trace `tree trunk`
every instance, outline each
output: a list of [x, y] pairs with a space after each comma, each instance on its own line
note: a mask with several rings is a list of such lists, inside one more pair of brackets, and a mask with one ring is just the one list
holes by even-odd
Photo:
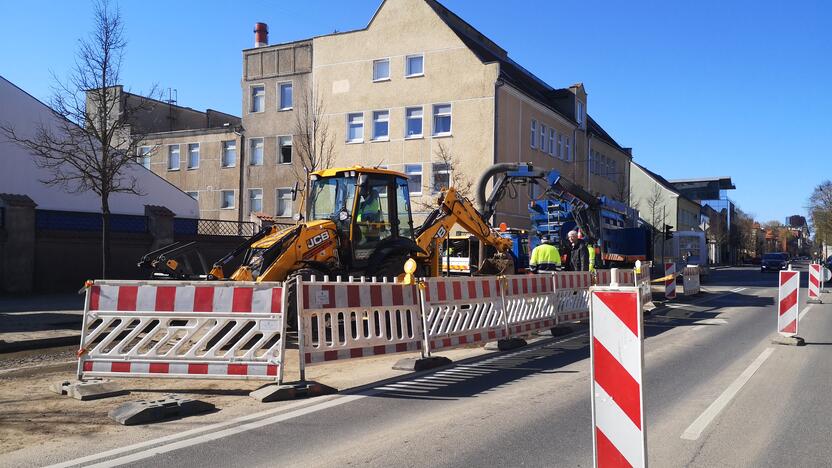
[[102, 270], [101, 279], [108, 279], [109, 268], [108, 268], [110, 256], [110, 212], [108, 198], [108, 194], [102, 195], [102, 245], [101, 243], [102, 250]]

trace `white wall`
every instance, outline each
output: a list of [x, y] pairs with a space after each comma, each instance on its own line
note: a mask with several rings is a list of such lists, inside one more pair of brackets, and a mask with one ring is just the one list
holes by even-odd
[[[49, 171], [37, 167], [31, 154], [19, 145], [9, 142], [0, 134], [0, 193], [22, 194], [27, 195], [42, 209], [93, 212], [100, 212], [100, 198], [92, 192], [72, 194], [57, 186], [47, 186], [39, 181], [49, 177]], [[111, 213], [144, 215], [144, 205], [158, 205], [166, 207], [181, 217], [199, 218], [198, 203], [189, 196], [163, 179], [138, 164], [132, 164], [126, 171], [125, 176], [136, 178], [141, 195], [117, 193], [109, 197]], [[13, 125], [19, 135], [30, 137], [40, 122], [57, 122], [57, 118], [48, 107], [0, 76], [0, 123]]]

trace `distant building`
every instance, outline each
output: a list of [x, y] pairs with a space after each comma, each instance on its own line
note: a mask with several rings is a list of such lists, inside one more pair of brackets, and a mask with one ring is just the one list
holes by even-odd
[[709, 207], [720, 216], [711, 219], [711, 228], [708, 235], [712, 248], [712, 262], [716, 264], [736, 264], [739, 260], [739, 242], [735, 220], [735, 206], [728, 196], [726, 191], [736, 189], [730, 177], [712, 177], [696, 179], [673, 180], [669, 182], [681, 193], [705, 207]]

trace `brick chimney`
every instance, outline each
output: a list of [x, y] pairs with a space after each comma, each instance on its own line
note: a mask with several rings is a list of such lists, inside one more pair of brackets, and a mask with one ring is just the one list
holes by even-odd
[[255, 24], [254, 34], [255, 32], [255, 47], [263, 47], [268, 46], [268, 27], [266, 23], [259, 22]]

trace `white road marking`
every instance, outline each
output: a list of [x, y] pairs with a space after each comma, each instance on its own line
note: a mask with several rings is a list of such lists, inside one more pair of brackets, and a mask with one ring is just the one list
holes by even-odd
[[681, 439], [690, 440], [697, 440], [710, 423], [725, 409], [730, 402], [755, 373], [770, 356], [774, 350], [773, 348], [766, 348], [726, 389], [681, 435]]
[[808, 312], [812, 304], [806, 305], [806, 306], [799, 314], [798, 322], [804, 318], [804, 317]]

